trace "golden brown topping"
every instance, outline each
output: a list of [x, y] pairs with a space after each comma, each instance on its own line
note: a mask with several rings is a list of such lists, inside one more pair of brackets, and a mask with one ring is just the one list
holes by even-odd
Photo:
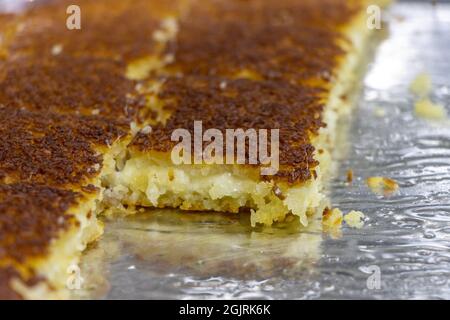
[[82, 196], [74, 192], [36, 185], [18, 183], [20, 184], [0, 185], [0, 299], [17, 299], [22, 298], [11, 289], [10, 281], [17, 278], [29, 285], [35, 284], [39, 279], [35, 277], [32, 269], [26, 269], [26, 275], [20, 274], [13, 266], [19, 263], [23, 265], [27, 260], [43, 256], [46, 254], [52, 240], [58, 237], [60, 233], [76, 223], [72, 215], [66, 214], [69, 208], [76, 205]]
[[17, 271], [11, 267], [4, 268], [0, 267], [0, 299], [3, 300], [14, 300], [21, 299], [20, 295], [18, 295], [10, 286], [10, 280], [18, 276]]
[[221, 75], [282, 80], [289, 82], [300, 82], [311, 81], [315, 83], [328, 82], [335, 72], [336, 63], [343, 50], [339, 44], [344, 41], [339, 31], [343, 24], [348, 23], [350, 19], [360, 7], [361, 3], [357, 1], [316, 0], [248, 1], [229, 1], [218, 0], [209, 2], [198, 2], [193, 5], [190, 15], [180, 21], [180, 30], [176, 42], [167, 50], [176, 56], [173, 68], [184, 73], [195, 74]]
[[50, 241], [58, 236], [59, 232], [66, 229], [74, 223], [74, 218], [66, 213], [69, 208], [75, 205], [82, 195], [70, 191], [36, 185], [26, 184], [13, 184], [9, 185], [0, 185], [0, 260], [3, 264], [5, 261], [22, 262], [26, 259], [38, 256], [44, 254]]
[[119, 62], [99, 58], [58, 56], [51, 59], [20, 59], [4, 64], [4, 75], [0, 77], [0, 104], [9, 107], [40, 111], [55, 111], [53, 112], [87, 115], [97, 114], [114, 119], [130, 119], [142, 104], [138, 97], [131, 96], [134, 90], [135, 83], [126, 79], [124, 75], [125, 66]]
[[[66, 0], [52, 1], [39, 1], [21, 17], [21, 29], [11, 46], [11, 51], [16, 55], [50, 56], [55, 45], [61, 46], [63, 55], [98, 57], [128, 60], [146, 55], [154, 51], [153, 33], [159, 25], [160, 18], [175, 13], [177, 9], [178, 1], [117, 0], [101, 1], [79, 0], [75, 2]], [[81, 11], [81, 30], [69, 30], [66, 26], [66, 8], [73, 3], [79, 6]]]
[[221, 89], [222, 78], [210, 76], [190, 76], [181, 78], [175, 77], [166, 79], [161, 92], [159, 98], [166, 102], [165, 107], [172, 111], [172, 115], [167, 121], [165, 125], [160, 124], [153, 126], [151, 134], [138, 133], [131, 145], [142, 150], [153, 150], [170, 152], [176, 143], [170, 140], [171, 134], [175, 129], [182, 128], [187, 129], [193, 134], [194, 120], [202, 120], [204, 129], [215, 128], [221, 130], [224, 134], [226, 128], [259, 129], [280, 129], [280, 159], [281, 169], [278, 173], [278, 177], [284, 177], [292, 182], [308, 180], [311, 176], [310, 169], [317, 165], [317, 161], [313, 159], [314, 148], [310, 145], [309, 134], [315, 134], [324, 125], [318, 116], [323, 108], [322, 100], [323, 91], [319, 89], [295, 86], [275, 81], [261, 81], [257, 82], [246, 79], [227, 80], [227, 88]]
[[311, 177], [310, 169], [317, 165], [317, 161], [313, 159], [314, 148], [310, 145], [309, 134], [315, 134], [324, 125], [318, 116], [323, 108], [322, 99], [323, 91], [319, 89], [295, 86], [275, 81], [261, 81], [257, 82], [245, 79], [228, 80], [226, 89], [220, 89], [221, 78], [210, 76], [192, 76], [180, 78], [174, 77], [167, 79], [159, 96], [163, 101], [167, 101], [165, 107], [172, 111], [172, 115], [167, 121], [165, 125], [160, 124], [153, 127], [150, 135], [139, 133], [133, 141], [132, 146], [144, 150], [153, 150], [169, 152], [177, 142], [170, 141], [171, 133], [178, 128], [188, 129], [193, 134], [194, 120], [202, 120], [204, 129], [215, 128], [225, 133], [225, 129], [241, 128], [246, 129], [280, 129], [280, 159], [281, 169], [278, 173], [278, 177], [286, 177], [290, 182], [303, 181]]
[[32, 112], [25, 110], [0, 107], [0, 182], [10, 183], [16, 181], [23, 181], [58, 186], [70, 184], [85, 184], [91, 178], [97, 175], [97, 171], [92, 169], [94, 165], [101, 164], [102, 157], [97, 154], [96, 147], [105, 146], [110, 144], [121, 136], [126, 134], [127, 124], [94, 116], [79, 116], [59, 115], [43, 111], [37, 112]]

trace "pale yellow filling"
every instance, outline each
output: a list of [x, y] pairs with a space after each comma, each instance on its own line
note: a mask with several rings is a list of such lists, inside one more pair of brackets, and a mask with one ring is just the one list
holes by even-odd
[[[252, 209], [251, 219], [252, 225], [259, 223], [270, 225], [276, 221], [282, 221], [287, 214], [291, 212], [300, 217], [303, 224], [307, 224], [307, 211], [318, 206], [323, 197], [320, 193], [320, 179], [313, 180], [301, 186], [288, 187], [287, 184], [277, 184], [273, 182], [261, 182], [253, 173], [251, 169], [246, 170], [237, 166], [218, 165], [174, 166], [170, 163], [161, 164], [156, 162], [148, 155], [142, 155], [130, 158], [122, 170], [112, 175], [108, 182], [110, 187], [105, 193], [105, 197], [129, 205], [135, 205], [151, 207], [174, 207], [186, 210], [207, 210], [237, 213], [241, 207]], [[279, 192], [274, 193], [274, 188], [278, 188]]]

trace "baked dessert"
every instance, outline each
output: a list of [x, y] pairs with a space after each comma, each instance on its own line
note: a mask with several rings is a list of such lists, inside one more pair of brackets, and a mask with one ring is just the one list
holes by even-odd
[[[20, 13], [0, 15], [0, 298], [23, 298], [66, 297], [65, 285], [72, 269], [86, 245], [99, 237], [103, 231], [97, 215], [117, 210], [132, 211], [134, 207], [174, 207], [186, 210], [210, 210], [237, 213], [241, 210], [251, 210], [251, 223], [270, 225], [292, 213], [306, 226], [311, 215], [323, 209], [324, 196], [323, 189], [332, 163], [331, 156], [338, 117], [351, 109], [347, 97], [356, 79], [355, 71], [364, 55], [371, 31], [366, 25], [366, 0], [312, 0], [243, 1], [233, 0], [180, 0], [172, 1], [120, 0], [76, 1], [81, 11], [81, 30], [66, 28], [67, 8], [71, 1], [36, 1]], [[227, 164], [195, 161], [199, 154], [194, 145], [191, 155], [184, 148], [183, 158], [194, 163], [174, 164], [173, 151], [179, 143], [171, 137], [175, 130], [182, 129], [193, 136], [200, 120], [203, 131], [214, 129], [216, 134], [226, 136], [227, 129], [258, 130], [277, 130], [280, 138], [268, 141], [266, 158], [237, 164], [234, 158]], [[202, 155], [209, 142], [200, 140], [197, 145]], [[243, 154], [250, 155], [251, 142], [249, 138]], [[270, 155], [276, 164], [265, 161]]]

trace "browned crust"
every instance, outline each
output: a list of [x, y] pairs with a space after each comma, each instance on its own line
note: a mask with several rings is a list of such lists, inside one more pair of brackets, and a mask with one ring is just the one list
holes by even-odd
[[186, 74], [233, 75], [243, 69], [248, 69], [265, 79], [296, 83], [313, 82], [325, 86], [335, 72], [337, 59], [345, 54], [338, 42], [347, 41], [340, 32], [341, 27], [348, 24], [350, 20], [361, 8], [361, 1], [320, 0], [240, 1], [213, 0], [196, 2], [189, 16], [180, 20], [180, 31], [177, 38], [166, 51], [177, 56], [172, 68]]
[[19, 265], [25, 266], [30, 259], [40, 257], [46, 253], [52, 240], [57, 238], [61, 233], [77, 223], [73, 216], [67, 213], [68, 209], [76, 205], [82, 198], [81, 194], [70, 191], [32, 184], [18, 183], [20, 184], [0, 185], [0, 298], [18, 298], [10, 289], [9, 281], [13, 278], [18, 278], [29, 284], [36, 278], [32, 269], [25, 269], [19, 273], [15, 268]]
[[68, 209], [76, 205], [82, 196], [81, 194], [66, 190], [31, 184], [20, 184], [0, 185], [0, 225], [0, 261], [9, 260], [16, 262], [22, 262], [26, 259], [38, 256], [42, 253], [42, 248], [46, 247], [51, 239], [56, 238], [59, 232], [66, 229], [75, 222], [72, 215], [66, 213]]
[[[227, 1], [215, 0], [207, 2], [196, 2], [191, 9], [191, 14], [180, 22], [180, 30], [176, 40], [169, 45], [165, 53], [175, 55], [175, 61], [166, 68], [174, 75], [166, 78], [159, 98], [165, 102], [165, 109], [172, 114], [165, 125], [157, 125], [150, 135], [138, 135], [131, 145], [135, 148], [144, 151], [154, 150], [168, 152], [173, 146], [170, 137], [172, 130], [179, 128], [189, 129], [193, 135], [193, 120], [202, 120], [204, 129], [215, 128], [223, 131], [228, 128], [280, 129], [280, 159], [281, 169], [274, 178], [292, 183], [302, 183], [312, 178], [315, 165], [319, 164], [314, 158], [314, 149], [310, 140], [325, 124], [321, 121], [324, 105], [340, 61], [345, 54], [343, 43], [347, 41], [340, 31], [361, 8], [361, 1], [310, 0], [252, 1]], [[250, 72], [250, 79], [239, 79], [243, 71]], [[225, 89], [220, 88], [220, 83], [225, 83]]]
[[132, 95], [136, 83], [125, 78], [125, 67], [123, 62], [104, 58], [86, 57], [73, 57], [65, 55], [46, 57], [23, 57], [1, 64], [2, 70], [0, 76], [0, 105], [7, 107], [26, 109], [36, 111], [51, 111], [59, 114], [90, 115], [94, 114], [116, 120], [127, 120], [132, 118], [142, 103], [137, 96]]
[[9, 268], [0, 268], [0, 299], [3, 300], [16, 300], [24, 298], [22, 297], [16, 292], [11, 288], [10, 283], [11, 279], [18, 277], [17, 271], [13, 268], [11, 267], [7, 267]]
[[[73, 56], [83, 55], [108, 58], [118, 60], [127, 60], [143, 56], [154, 51], [154, 43], [152, 39], [153, 32], [159, 25], [161, 17], [175, 12], [180, 1], [114, 0], [110, 1], [102, 0], [98, 1], [86, 0], [71, 1], [67, 0], [39, 0], [19, 19], [21, 23], [21, 29], [11, 46], [11, 51], [15, 54], [50, 55], [53, 46], [59, 43], [63, 48], [63, 53]], [[67, 30], [66, 25], [67, 16], [66, 11], [67, 7], [73, 4], [77, 5], [81, 8], [82, 19], [81, 30]]]
[[83, 116], [59, 115], [43, 111], [38, 112], [4, 107], [0, 107], [0, 182], [6, 183], [17, 182], [25, 182], [60, 186], [75, 187], [88, 184], [90, 180], [98, 174], [101, 168], [102, 157], [95, 147], [110, 144], [126, 132], [124, 126], [120, 127], [114, 121], [93, 116]]
[[[185, 128], [193, 133], [193, 125], [195, 120], [202, 120], [203, 128], [215, 128], [221, 130], [225, 135], [225, 129], [229, 128], [280, 129], [280, 159], [281, 169], [277, 175], [281, 178], [286, 178], [291, 182], [307, 181], [310, 177], [310, 169], [319, 164], [313, 157], [314, 148], [310, 144], [310, 135], [317, 134], [318, 130], [325, 125], [320, 118], [323, 107], [323, 97], [324, 93], [323, 89], [299, 86], [272, 80], [254, 81], [246, 79], [236, 79], [232, 80], [215, 76], [192, 75], [179, 78], [175, 77], [166, 79], [164, 86], [159, 98], [167, 102], [165, 107], [173, 113], [165, 125], [154, 125], [151, 133], [147, 135], [139, 133], [131, 144], [131, 148], [137, 148], [142, 151], [152, 150], [156, 151], [169, 152], [176, 143], [170, 140], [171, 134], [176, 128]], [[224, 89], [220, 84], [225, 81], [227, 85]]]

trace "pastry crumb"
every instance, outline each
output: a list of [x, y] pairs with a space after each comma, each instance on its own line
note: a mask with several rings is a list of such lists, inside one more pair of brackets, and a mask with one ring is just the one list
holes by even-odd
[[448, 118], [447, 113], [445, 109], [442, 105], [434, 103], [429, 99], [421, 99], [415, 103], [415, 112], [417, 116], [427, 119], [440, 120], [444, 120]]
[[363, 212], [359, 211], [352, 210], [347, 214], [343, 218], [347, 225], [353, 228], [361, 229], [364, 225], [364, 221], [363, 220], [365, 216]]
[[323, 213], [322, 220], [323, 231], [330, 235], [332, 238], [337, 239], [341, 237], [342, 235], [342, 228], [341, 230], [343, 219], [343, 214], [341, 210], [337, 208], [331, 209], [330, 210], [327, 206], [325, 209]]
[[353, 170], [349, 169], [347, 172], [347, 181], [349, 184], [353, 182]]
[[323, 225], [327, 227], [332, 228], [340, 227], [342, 223], [343, 219], [343, 214], [341, 210], [337, 208], [332, 209], [326, 208], [323, 213]]
[[222, 81], [219, 86], [220, 86], [221, 91], [222, 90], [225, 90], [227, 87], [227, 82], [226, 81]]
[[152, 131], [152, 127], [148, 125], [144, 127], [141, 131], [141, 133], [146, 135], [151, 133]]
[[427, 73], [422, 73], [417, 75], [410, 85], [410, 91], [414, 94], [420, 97], [424, 97], [428, 95], [431, 91], [432, 87], [432, 81], [430, 75]]
[[385, 195], [385, 196], [394, 194], [399, 188], [399, 187], [396, 181], [392, 179], [385, 177], [369, 177], [366, 181], [368, 186], [371, 190], [373, 192], [377, 194]]
[[136, 122], [132, 121], [130, 124], [130, 130], [132, 135], [134, 136], [139, 132], [139, 128]]
[[51, 51], [52, 55], [56, 56], [62, 53], [63, 49], [63, 46], [60, 44], [54, 44], [56, 45], [52, 46]]

